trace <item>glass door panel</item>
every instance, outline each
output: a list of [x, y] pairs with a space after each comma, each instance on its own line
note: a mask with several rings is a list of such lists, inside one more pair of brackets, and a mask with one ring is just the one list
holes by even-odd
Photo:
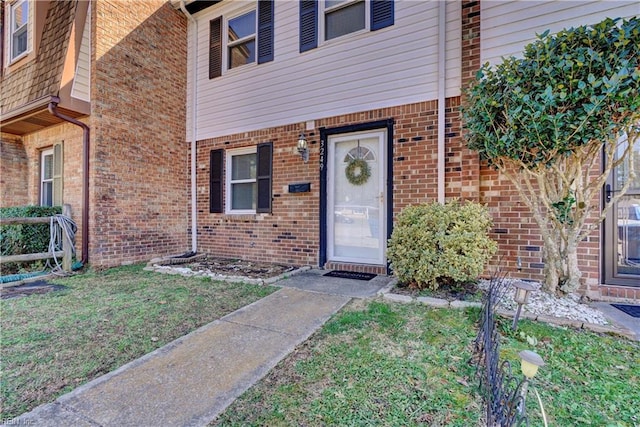
[[328, 219], [328, 252], [329, 260], [347, 262], [378, 264], [384, 264], [385, 233], [384, 186], [384, 171], [383, 132], [347, 136], [332, 137], [329, 142]]
[[[619, 284], [640, 286], [640, 141], [637, 141], [634, 147], [634, 166], [636, 173], [635, 178], [626, 194], [615, 204], [609, 213], [605, 222], [605, 284]], [[629, 178], [628, 165], [624, 163], [622, 166], [614, 170], [611, 178], [605, 189], [606, 197], [610, 197], [618, 192]], [[625, 148], [622, 144], [620, 152]]]

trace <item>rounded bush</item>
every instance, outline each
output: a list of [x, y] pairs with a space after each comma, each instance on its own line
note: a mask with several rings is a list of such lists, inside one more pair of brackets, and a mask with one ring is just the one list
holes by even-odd
[[443, 205], [435, 202], [407, 207], [398, 215], [391, 238], [388, 243], [387, 255], [394, 273], [401, 283], [421, 289], [426, 288], [436, 290], [440, 285], [460, 283], [476, 280], [484, 270], [486, 264], [497, 249], [497, 243], [487, 236], [493, 223], [486, 208], [480, 204], [469, 201], [462, 203], [456, 200]]

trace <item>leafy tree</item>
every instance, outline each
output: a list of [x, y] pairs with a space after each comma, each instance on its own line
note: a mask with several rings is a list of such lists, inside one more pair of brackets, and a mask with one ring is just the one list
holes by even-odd
[[[581, 274], [577, 258], [577, 245], [604, 220], [606, 213], [627, 190], [635, 176], [633, 147], [640, 132], [640, 19], [635, 17], [629, 20], [607, 19], [595, 25], [566, 29], [554, 35], [545, 32], [525, 48], [523, 58], [508, 57], [493, 69], [487, 64], [480, 69], [466, 95], [463, 111], [468, 146], [513, 183], [539, 226], [544, 243], [545, 275], [544, 289], [553, 292], [572, 292], [579, 286]], [[612, 169], [626, 165], [627, 175], [626, 185], [601, 207], [599, 195]]]

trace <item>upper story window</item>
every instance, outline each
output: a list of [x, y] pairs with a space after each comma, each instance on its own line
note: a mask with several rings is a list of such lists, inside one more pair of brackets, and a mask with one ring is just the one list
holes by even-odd
[[355, 1], [343, 0], [325, 0], [324, 18], [325, 22], [325, 40], [333, 39], [354, 32], [365, 29], [366, 25], [366, 9], [364, 0]]
[[299, 4], [300, 20], [299, 45], [301, 53], [318, 47], [318, 39], [326, 41], [344, 36], [352, 33], [369, 30], [374, 31], [394, 25], [394, 0], [300, 0]]
[[9, 37], [10, 45], [9, 51], [10, 55], [10, 61], [13, 61], [23, 56], [28, 52], [29, 38], [29, 26], [30, 6], [28, 0], [21, 0], [9, 5], [9, 29], [10, 33]]
[[255, 9], [247, 11], [246, 9], [238, 14], [227, 17], [221, 16], [210, 21], [209, 36], [209, 78], [211, 79], [221, 76], [226, 71], [256, 62], [260, 64], [274, 60], [274, 0], [259, 0]]
[[228, 69], [255, 62], [256, 54], [256, 11], [254, 10], [229, 20], [227, 27], [227, 43]]

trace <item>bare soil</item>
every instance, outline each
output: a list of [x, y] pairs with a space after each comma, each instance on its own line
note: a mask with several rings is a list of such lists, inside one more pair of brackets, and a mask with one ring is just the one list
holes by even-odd
[[483, 293], [482, 292], [475, 283], [459, 283], [454, 286], [448, 285], [442, 285], [436, 290], [419, 289], [415, 286], [411, 285], [405, 285], [399, 284], [393, 288], [392, 292], [397, 294], [408, 295], [413, 297], [422, 296], [444, 299], [450, 301], [456, 300], [467, 301], [481, 301]]

